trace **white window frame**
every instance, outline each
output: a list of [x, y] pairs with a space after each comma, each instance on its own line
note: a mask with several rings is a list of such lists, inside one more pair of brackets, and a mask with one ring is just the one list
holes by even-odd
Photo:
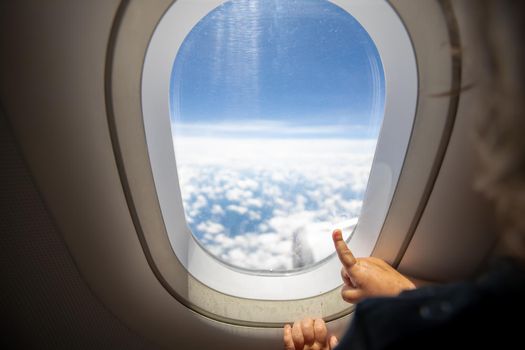
[[[169, 107], [171, 69], [183, 40], [200, 20], [225, 0], [178, 0], [170, 7], [159, 23], [150, 41], [144, 63], [142, 81], [142, 109], [148, 150], [156, 189], [164, 222], [172, 248], [179, 260], [192, 276], [216, 291], [236, 297], [265, 300], [292, 300], [312, 297], [329, 291], [342, 284], [339, 273], [340, 264], [336, 256], [332, 256], [321, 263], [303, 271], [270, 275], [243, 272], [225, 265], [205, 251], [196, 241], [186, 223], [179, 184], [172, 138]], [[370, 256], [382, 227], [401, 171], [411, 132], [416, 110], [418, 85], [416, 60], [411, 42], [402, 22], [386, 0], [332, 0], [332, 2], [348, 12], [365, 28], [377, 47], [383, 65], [385, 80], [385, 113], [358, 225], [349, 242], [351, 248], [356, 256]]]

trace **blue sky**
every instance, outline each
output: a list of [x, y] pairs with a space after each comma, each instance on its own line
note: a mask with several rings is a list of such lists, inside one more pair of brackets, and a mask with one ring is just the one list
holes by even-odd
[[173, 66], [171, 81], [171, 110], [175, 133], [191, 136], [259, 137], [362, 138], [377, 137], [383, 113], [385, 88], [384, 75], [378, 52], [367, 32], [350, 14], [326, 0], [239, 0], [227, 2], [212, 11], [195, 26], [183, 42]]

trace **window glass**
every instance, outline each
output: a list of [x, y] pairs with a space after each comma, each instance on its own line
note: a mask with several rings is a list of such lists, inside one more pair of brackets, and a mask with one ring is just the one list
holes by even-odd
[[180, 186], [187, 223], [196, 239], [207, 251], [229, 266], [255, 271], [285, 272], [310, 266], [328, 257], [333, 251], [330, 234], [334, 227], [344, 228], [347, 239], [358, 220], [383, 116], [385, 93], [384, 73], [378, 52], [368, 32], [347, 12], [326, 0], [240, 0], [223, 3], [198, 22], [185, 39], [173, 64], [170, 93], [172, 131]]

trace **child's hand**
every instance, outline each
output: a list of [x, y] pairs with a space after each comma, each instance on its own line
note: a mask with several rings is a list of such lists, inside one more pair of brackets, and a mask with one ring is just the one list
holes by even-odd
[[328, 333], [325, 322], [321, 319], [314, 320], [307, 318], [300, 321], [296, 321], [292, 327], [287, 324], [284, 328], [284, 342], [286, 350], [331, 350], [335, 348], [338, 342], [335, 336], [328, 336]]
[[367, 297], [378, 296], [396, 296], [404, 290], [414, 289], [415, 285], [408, 279], [384, 261], [380, 259], [372, 257], [360, 258], [355, 258], [343, 239], [341, 230], [337, 229], [333, 233], [332, 237], [335, 245], [336, 251], [343, 266], [341, 271], [341, 275], [344, 283], [341, 293], [344, 300], [350, 303], [355, 303]]

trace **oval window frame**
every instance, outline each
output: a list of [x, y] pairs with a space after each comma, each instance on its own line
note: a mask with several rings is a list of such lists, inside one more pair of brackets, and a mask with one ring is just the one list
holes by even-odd
[[[172, 66], [181, 44], [196, 23], [224, 1], [213, 0], [209, 1], [177, 1], [166, 12], [158, 24], [147, 48], [142, 77], [142, 108], [148, 151], [158, 198], [171, 246], [179, 260], [191, 275], [210, 288], [231, 296], [250, 299], [279, 301], [309, 298], [329, 291], [340, 285], [339, 263], [336, 257], [332, 256], [322, 263], [300, 272], [271, 275], [254, 274], [237, 271], [221, 263], [201, 248], [186, 225], [179, 186], [169, 118], [169, 89]], [[358, 225], [350, 241], [351, 247], [357, 256], [367, 256], [371, 254], [383, 225], [401, 170], [406, 152], [415, 115], [417, 100], [418, 80], [415, 54], [408, 34], [400, 18], [387, 2], [380, 0], [330, 1], [349, 13], [365, 28], [377, 47], [383, 64], [385, 79], [385, 113]], [[312, 279], [319, 283], [311, 283]]]

